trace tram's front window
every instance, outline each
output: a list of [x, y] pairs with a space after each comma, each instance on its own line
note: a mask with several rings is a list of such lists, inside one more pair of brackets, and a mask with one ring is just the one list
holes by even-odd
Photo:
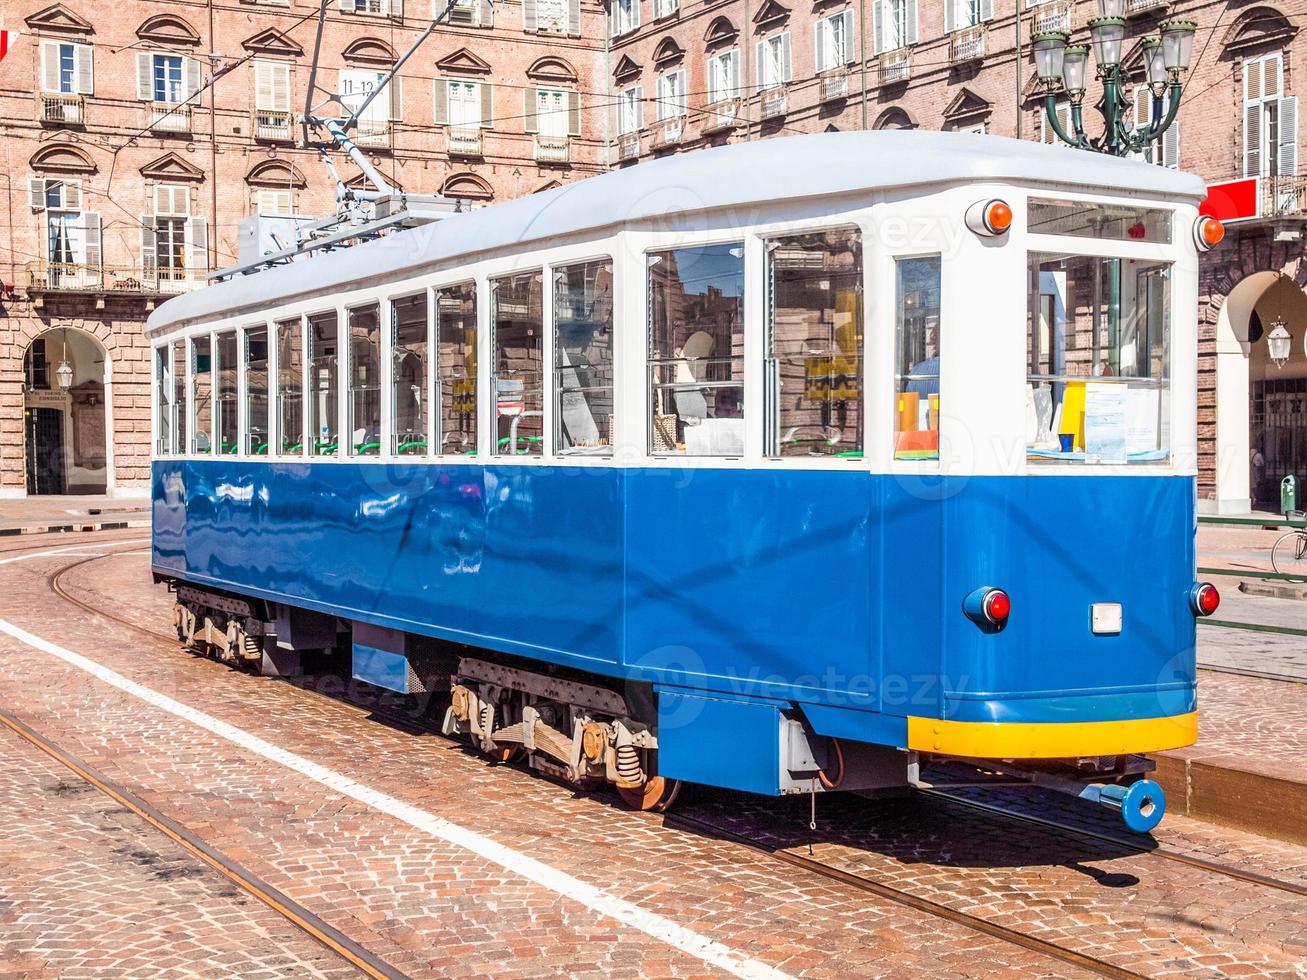
[[350, 345], [349, 432], [349, 455], [378, 455], [381, 447], [381, 375], [380, 315], [378, 304], [348, 310]]
[[392, 400], [394, 452], [398, 455], [421, 455], [427, 453], [427, 433], [430, 401], [427, 391], [428, 363], [429, 365], [427, 293], [392, 300], [391, 307], [393, 344], [392, 351]]
[[732, 457], [744, 455], [743, 397], [744, 393], [744, 244], [728, 243], [648, 253], [648, 281], [650, 400], [650, 452], [660, 455], [673, 454]]
[[169, 455], [172, 451], [171, 429], [172, 425], [172, 401], [174, 397], [172, 378], [172, 353], [169, 345], [163, 345], [154, 349], [155, 363], [156, 403], [156, 455]]
[[496, 438], [494, 453], [506, 455], [543, 455], [543, 305], [542, 272], [534, 271], [491, 280], [492, 315], [496, 406]]
[[309, 351], [308, 434], [311, 456], [335, 456], [339, 454], [338, 355], [339, 342], [337, 314], [333, 311], [309, 316], [308, 324]]
[[186, 453], [188, 449], [187, 437], [188, 427], [186, 387], [187, 383], [187, 346], [184, 340], [172, 345], [173, 355], [173, 385], [174, 395], [171, 414], [175, 424], [174, 446], [177, 453]]
[[1028, 365], [1026, 442], [1028, 459], [1041, 462], [1129, 463], [1163, 461], [1169, 456], [1169, 344], [1171, 276], [1170, 263], [1137, 259], [1097, 257], [1062, 253], [1033, 253], [1029, 259]]
[[266, 455], [268, 451], [268, 417], [269, 413], [268, 394], [269, 379], [268, 372], [268, 332], [266, 326], [249, 327], [245, 332], [246, 352], [246, 402], [247, 452], [252, 455]]
[[436, 290], [437, 396], [440, 402], [437, 435], [437, 451], [442, 454], [475, 456], [477, 451], [477, 373], [476, 340], [477, 308], [475, 283], [469, 282]]
[[212, 453], [212, 366], [210, 336], [202, 336], [191, 340], [191, 423], [188, 427], [192, 433], [192, 452], [199, 454]]

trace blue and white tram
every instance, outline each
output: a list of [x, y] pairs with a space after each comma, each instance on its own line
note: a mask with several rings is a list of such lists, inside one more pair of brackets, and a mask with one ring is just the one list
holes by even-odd
[[814, 135], [741, 144], [663, 159], [226, 282], [164, 303], [146, 326], [155, 353], [153, 571], [176, 588], [179, 632], [272, 671], [294, 670], [297, 651], [336, 647], [359, 679], [397, 691], [452, 690], [445, 726], [500, 758], [524, 751], [533, 767], [574, 781], [615, 783], [633, 805], [661, 805], [679, 779], [768, 794], [908, 786], [928, 759], [959, 758], [1057, 784], [1073, 775], [1140, 829], [1156, 824], [1165, 802], [1135, 756], [1196, 740], [1195, 616], [1214, 610], [1215, 590], [1194, 581], [1197, 255], [1220, 235], [1198, 212], [1200, 180], [1163, 168], [992, 137], [910, 131]]

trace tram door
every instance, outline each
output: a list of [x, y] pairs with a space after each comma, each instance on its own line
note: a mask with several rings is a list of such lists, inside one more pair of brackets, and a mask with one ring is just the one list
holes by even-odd
[[27, 494], [32, 495], [64, 494], [66, 489], [64, 458], [63, 413], [60, 409], [45, 407], [31, 407], [26, 410], [27, 441], [26, 464]]

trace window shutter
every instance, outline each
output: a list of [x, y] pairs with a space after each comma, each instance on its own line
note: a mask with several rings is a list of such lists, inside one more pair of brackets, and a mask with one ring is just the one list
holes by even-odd
[[494, 119], [493, 106], [493, 84], [484, 82], [479, 84], [481, 111], [481, 127], [487, 129], [492, 128]]
[[395, 76], [388, 85], [386, 95], [389, 101], [389, 113], [388, 118], [392, 121], [402, 121], [402, 80], [401, 76]]
[[193, 58], [184, 58], [183, 62], [185, 82], [185, 88], [183, 102], [189, 101], [199, 93], [202, 83], [200, 62]]
[[144, 214], [141, 219], [141, 246], [142, 268], [146, 278], [151, 280], [155, 279], [155, 269], [157, 260], [156, 221], [155, 216], [151, 214]]
[[76, 89], [79, 94], [88, 95], [94, 94], [93, 48], [89, 45], [75, 45], [74, 50], [76, 81]]
[[853, 29], [853, 23], [854, 17], [852, 8], [848, 8], [842, 13], [843, 23], [843, 28], [844, 64], [850, 64], [856, 60]]
[[632, 16], [631, 20], [630, 29], [635, 30], [640, 26], [641, 20], [640, 0], [630, 0], [630, 7]]
[[1262, 109], [1259, 103], [1245, 106], [1244, 135], [1244, 177], [1250, 177], [1261, 176], [1261, 123]]
[[46, 206], [46, 182], [44, 178], [40, 177], [30, 177], [28, 182], [29, 198], [29, 205], [34, 210], [44, 210]]
[[782, 36], [782, 81], [787, 83], [792, 81], [792, 63], [791, 34], [787, 31]]
[[272, 92], [271, 67], [268, 63], [256, 60], [254, 64], [255, 110], [272, 110]]
[[944, 29], [945, 33], [951, 33], [957, 28], [957, 17], [956, 8], [962, 0], [945, 0], [944, 7]]
[[82, 215], [84, 231], [83, 254], [82, 262], [92, 270], [98, 270], [102, 260], [101, 233], [101, 223], [99, 213], [87, 212]]
[[79, 181], [62, 181], [62, 187], [61, 204], [64, 209], [80, 212], [82, 205], [81, 185]]
[[537, 117], [538, 89], [527, 87], [524, 91], [524, 131], [529, 134], [538, 132]]
[[1264, 97], [1276, 96], [1283, 92], [1282, 57], [1278, 52], [1267, 56], [1263, 60], [1263, 70], [1262, 93]]
[[1278, 102], [1278, 117], [1279, 140], [1277, 166], [1277, 175], [1282, 176], [1296, 176], [1297, 168], [1297, 148], [1298, 138], [1297, 115], [1297, 96], [1284, 96]]
[[449, 81], [438, 78], [434, 81], [433, 98], [433, 122], [437, 125], [447, 124], [449, 117], [448, 105], [449, 101]]
[[906, 0], [906, 35], [901, 44], [907, 46], [916, 44], [918, 39], [918, 7], [917, 0]]
[[569, 134], [573, 136], [579, 136], [581, 132], [581, 121], [580, 100], [579, 93], [572, 91], [567, 93], [569, 125]]
[[523, 0], [523, 30], [526, 32], [536, 32], [538, 29], [538, 20], [536, 6], [536, 0]]
[[766, 41], [759, 41], [756, 45], [755, 78], [756, 86], [759, 91], [765, 90], [768, 86], [768, 81], [766, 68], [767, 46]]
[[154, 94], [153, 81], [153, 54], [138, 52], [136, 57], [137, 67], [137, 98], [141, 101], [153, 101]]
[[980, 18], [981, 22], [987, 22], [993, 19], [993, 0], [981, 0]]
[[59, 53], [59, 45], [54, 42], [42, 42], [40, 50], [41, 66], [41, 83], [42, 91], [54, 93], [60, 91]]
[[404, 0], [384, 0], [388, 8], [385, 12], [394, 17], [402, 19], [404, 15]]
[[825, 70], [825, 65], [823, 55], [823, 39], [822, 22], [818, 21], [814, 23], [814, 42], [813, 49], [814, 57], [813, 62], [816, 73], [820, 73]]
[[492, 0], [480, 0], [480, 21], [479, 26], [485, 28], [489, 28], [493, 26], [494, 16], [494, 9]]
[[342, 12], [351, 12], [355, 10], [355, 4], [354, 0], [339, 0], [339, 7]]
[[1165, 131], [1161, 139], [1161, 164], [1167, 167], [1179, 169], [1180, 164], [1181, 126], [1178, 115], [1170, 127]]
[[644, 117], [644, 93], [642, 84], [635, 87], [635, 124], [637, 132], [643, 129], [645, 124]]
[[192, 280], [207, 278], [208, 268], [208, 242], [207, 219], [200, 217], [187, 218], [185, 229], [185, 267]]
[[885, 0], [873, 0], [874, 42], [875, 53], [880, 54], [885, 50], [883, 34], [884, 8], [884, 4]]
[[580, 0], [568, 0], [568, 35], [579, 37], [581, 34]]
[[1244, 101], [1250, 101], [1260, 98], [1262, 94], [1262, 70], [1263, 62], [1259, 60], [1246, 60], [1243, 66], [1243, 81]]

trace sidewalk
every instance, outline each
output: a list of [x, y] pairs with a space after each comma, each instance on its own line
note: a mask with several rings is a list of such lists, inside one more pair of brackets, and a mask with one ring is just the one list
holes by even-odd
[[63, 532], [112, 529], [126, 527], [150, 527], [150, 501], [145, 498], [113, 498], [101, 495], [63, 495], [59, 496], [32, 496], [24, 498], [0, 499], [0, 536], [49, 532]]

